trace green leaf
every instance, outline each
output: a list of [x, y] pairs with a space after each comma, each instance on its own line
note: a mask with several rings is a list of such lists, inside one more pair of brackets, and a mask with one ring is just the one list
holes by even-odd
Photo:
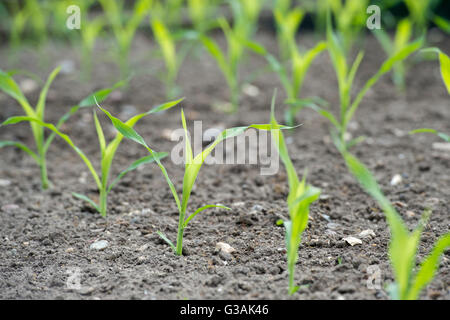
[[227, 79], [228, 82], [233, 81], [232, 78], [232, 74], [231, 67], [225, 56], [216, 42], [210, 38], [206, 36], [201, 36], [201, 40], [206, 49], [217, 62], [219, 67]]
[[[91, 107], [96, 105], [96, 100], [99, 104], [106, 99], [112, 91], [124, 85], [128, 82], [128, 78], [127, 80], [123, 80], [116, 83], [113, 87], [99, 90], [91, 94], [87, 97], [82, 100], [78, 105], [74, 106], [57, 121], [56, 128], [60, 129], [63, 124], [74, 114], [81, 108]], [[47, 152], [48, 148], [50, 147], [51, 143], [56, 136], [56, 132], [52, 132], [46, 140], [44, 148], [44, 152]]]
[[107, 192], [109, 193], [112, 189], [120, 180], [124, 175], [131, 171], [136, 169], [142, 165], [153, 162], [155, 161], [155, 157], [159, 159], [159, 160], [167, 156], [169, 154], [165, 152], [157, 152], [152, 155], [146, 156], [139, 159], [134, 162], [126, 169], [121, 172], [113, 181], [109, 186]]
[[96, 130], [99, 142], [102, 158], [104, 158], [105, 152], [106, 143], [104, 135], [103, 130], [99, 121], [95, 110], [93, 110], [93, 114], [95, 125]]
[[9, 73], [5, 72], [0, 69], [0, 89], [8, 95], [10, 96], [20, 103], [23, 108], [25, 112], [28, 116], [35, 116], [35, 112], [29, 104], [27, 99], [25, 97], [17, 84]]
[[15, 117], [11, 117], [4, 121], [0, 126], [0, 127], [5, 125], [14, 124], [26, 121], [29, 122], [33, 122], [38, 124], [43, 127], [47, 128], [54, 132], [70, 145], [75, 152], [81, 157], [90, 171], [99, 189], [101, 188], [100, 180], [92, 164], [86, 156], [72, 141], [69, 136], [61, 132], [52, 124], [46, 123], [39, 119], [31, 117], [25, 116], [17, 116]]
[[348, 124], [353, 116], [367, 92], [379, 79], [381, 76], [390, 71], [395, 64], [406, 59], [410, 55], [421, 47], [423, 43], [423, 38], [417, 40], [406, 46], [385, 61], [380, 68], [377, 73], [368, 80], [367, 81], [362, 89], [359, 91], [350, 108], [345, 115], [345, 120]]
[[176, 50], [174, 41], [172, 38], [171, 34], [162, 21], [156, 18], [151, 19], [151, 24], [154, 35], [161, 49], [166, 65], [168, 72], [171, 76], [169, 77], [174, 77], [178, 68], [177, 63]]
[[134, 141], [146, 147], [148, 147], [143, 138], [130, 126], [124, 123], [119, 119], [113, 116], [106, 110], [99, 106], [98, 106], [110, 119], [115, 128], [125, 137]]
[[231, 210], [231, 208], [221, 205], [207, 205], [198, 209], [186, 219], [184, 223], [184, 227], [186, 227], [190, 221], [192, 219], [199, 213], [209, 208], [220, 208], [228, 210]]
[[19, 87], [12, 77], [11, 74], [0, 69], [0, 89], [13, 98], [18, 101], [23, 100], [27, 101], [26, 100], [26, 99]]
[[422, 52], [434, 52], [438, 54], [440, 62], [440, 66], [441, 74], [443, 80], [449, 94], [450, 94], [450, 57], [444, 53], [438, 48], [427, 48], [422, 50]]
[[183, 98], [165, 103], [159, 105], [153, 108], [149, 111], [148, 110], [147, 114], [151, 114], [164, 111], [169, 109], [177, 105], [186, 98], [184, 98], [183, 96]]
[[48, 78], [46, 83], [42, 89], [39, 98], [38, 102], [36, 106], [36, 112], [37, 116], [41, 119], [43, 119], [44, 115], [45, 107], [45, 102], [49, 88], [54, 79], [60, 71], [62, 67], [56, 67], [52, 72]]
[[93, 200], [86, 196], [85, 195], [73, 192], [72, 191], [72, 195], [77, 198], [87, 202], [91, 205], [99, 212], [100, 212], [100, 208], [98, 206]]
[[450, 142], [450, 135], [445, 134], [437, 131], [438, 130], [433, 129], [423, 128], [422, 129], [418, 129], [410, 131], [409, 134], [424, 133], [431, 133], [436, 135], [443, 139], [444, 141], [449, 142]]
[[79, 102], [78, 106], [83, 108], [86, 107], [92, 107], [102, 102], [108, 97], [111, 92], [125, 85], [129, 82], [129, 79], [125, 79], [118, 82], [112, 87], [103, 89], [101, 89], [91, 94]]
[[26, 152], [27, 153], [39, 164], [40, 162], [39, 158], [35, 152], [34, 152], [29, 148], [25, 145], [19, 142], [11, 141], [0, 141], [0, 148], [2, 148], [8, 146], [14, 146]]
[[433, 19], [433, 22], [442, 30], [448, 34], [450, 34], [450, 21], [442, 17], [435, 15]]
[[440, 238], [436, 243], [430, 254], [426, 258], [422, 263], [419, 270], [416, 275], [413, 284], [412, 288], [409, 294], [409, 299], [418, 299], [420, 292], [434, 277], [438, 269], [441, 255], [450, 247], [450, 233], [447, 233]]
[[398, 62], [404, 60], [410, 55], [414, 52], [418, 50], [423, 44], [423, 39], [421, 38], [405, 46], [404, 47], [389, 58], [383, 63], [378, 73], [376, 74], [383, 74], [389, 72], [393, 65]]
[[157, 231], [157, 234], [172, 248], [174, 252], [176, 252], [176, 248], [174, 244], [169, 240], [165, 234], [160, 231]]
[[[125, 137], [130, 139], [144, 146], [148, 150], [150, 154], [154, 156], [155, 152], [147, 145], [142, 137], [131, 127], [139, 118], [134, 117], [126, 123], [124, 123], [119, 119], [113, 116], [107, 111], [99, 106], [99, 107], [110, 119], [115, 128]], [[179, 210], [181, 209], [181, 206], [177, 192], [165, 168], [162, 164], [157, 157], [154, 158], [161, 170], [170, 188]], [[121, 137], [117, 137], [110, 145], [107, 149], [109, 149], [112, 145], [112, 148], [117, 148], [117, 144], [120, 142]], [[107, 154], [110, 152], [107, 150]]]

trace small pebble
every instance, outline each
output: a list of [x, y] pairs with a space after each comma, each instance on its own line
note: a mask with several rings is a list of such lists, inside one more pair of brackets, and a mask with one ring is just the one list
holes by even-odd
[[361, 240], [357, 238], [352, 236], [349, 236], [342, 239], [343, 240], [345, 241], [352, 246], [360, 244], [362, 244], [362, 241]]
[[11, 183], [11, 181], [9, 180], [4, 179], [0, 179], [0, 187], [6, 187], [10, 185]]
[[216, 250], [220, 252], [224, 252], [230, 254], [236, 251], [235, 249], [228, 244], [224, 242], [218, 242], [216, 245]]
[[100, 240], [95, 242], [90, 245], [90, 249], [97, 250], [104, 250], [108, 245], [109, 244], [108, 241], [104, 240]]
[[365, 238], [372, 238], [376, 236], [373, 230], [371, 229], [366, 229], [359, 233], [359, 236], [364, 239]]
[[251, 209], [253, 211], [262, 211], [263, 209], [263, 207], [262, 206], [257, 204], [258, 205], [254, 205]]
[[0, 207], [3, 209], [1, 210], [8, 213], [10, 212], [18, 210], [20, 207], [18, 205], [14, 204], [7, 204]]
[[415, 213], [413, 211], [407, 210], [409, 211], [406, 211], [405, 215], [409, 218], [411, 218], [415, 216]]
[[393, 176], [390, 182], [391, 185], [394, 186], [395, 186], [401, 183], [402, 181], [403, 180], [401, 175], [399, 174], [397, 174]]
[[260, 91], [258, 87], [255, 86], [250, 84], [247, 84], [243, 86], [243, 92], [247, 95], [251, 97], [255, 97], [259, 95]]
[[35, 81], [31, 79], [25, 79], [19, 83], [19, 86], [23, 93], [26, 94], [32, 93], [38, 89], [38, 85], [37, 85], [36, 81]]
[[450, 143], [442, 142], [436, 142], [432, 144], [432, 148], [436, 150], [450, 152]]

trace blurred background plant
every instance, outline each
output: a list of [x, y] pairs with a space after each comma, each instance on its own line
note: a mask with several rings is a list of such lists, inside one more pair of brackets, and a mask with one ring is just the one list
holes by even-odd
[[[137, 32], [159, 45], [156, 54], [162, 57], [167, 73], [164, 77], [167, 92], [170, 96], [184, 56], [192, 53], [197, 59], [205, 48], [201, 41], [205, 35], [215, 40], [218, 31], [224, 33], [228, 45], [228, 68], [237, 76], [241, 65], [251, 57], [244, 43], [254, 41], [259, 28], [275, 31], [278, 43], [278, 55], [272, 54], [282, 63], [292, 60], [292, 45], [299, 33], [300, 24], [302, 31], [315, 32], [319, 41], [324, 39], [327, 10], [331, 13], [337, 36], [342, 44], [346, 55], [351, 55], [362, 48], [364, 36], [369, 33], [366, 24], [368, 16], [367, 9], [369, 5], [379, 5], [381, 14], [381, 29], [373, 31], [388, 57], [411, 41], [438, 28], [445, 33], [450, 33], [450, 2], [442, 0], [316, 0], [135, 0], [131, 1], [117, 0], [6, 0], [0, 2], [0, 39], [7, 44], [8, 56], [7, 65], [2, 67], [9, 69], [17, 66], [24, 47], [39, 52], [39, 67], [47, 72], [50, 55], [43, 51], [48, 49], [46, 44], [57, 41], [63, 44], [69, 40], [80, 60], [80, 74], [83, 80], [88, 80], [96, 66], [93, 61], [101, 62], [110, 56], [109, 52], [113, 52], [113, 59], [123, 78], [135, 71], [129, 56]], [[405, 76], [409, 67], [407, 63], [399, 63], [394, 68], [392, 78], [400, 93], [405, 87]], [[67, 29], [66, 22], [69, 15], [67, 9], [71, 4], [80, 7], [81, 28], [76, 30]], [[241, 88], [245, 81], [227, 81], [232, 92], [230, 96], [231, 105], [237, 110]], [[154, 32], [156, 25], [163, 26], [168, 37], [162, 42], [161, 32]], [[174, 51], [179, 65], [169, 62], [168, 51]], [[95, 52], [98, 41], [112, 41], [109, 47], [102, 46]], [[149, 24], [147, 20], [150, 16], [160, 22]], [[436, 59], [435, 54], [416, 58]], [[426, 39], [435, 36], [434, 30]], [[140, 72], [153, 73], [152, 69]]]

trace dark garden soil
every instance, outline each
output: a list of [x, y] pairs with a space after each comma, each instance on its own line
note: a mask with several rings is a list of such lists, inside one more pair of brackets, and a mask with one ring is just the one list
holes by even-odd
[[[49, 176], [54, 187], [44, 193], [40, 189], [39, 169], [29, 156], [13, 148], [2, 149], [0, 155], [0, 179], [11, 181], [9, 186], [0, 186], [0, 299], [287, 299], [287, 276], [283, 227], [277, 226], [275, 221], [288, 215], [286, 206], [287, 184], [283, 167], [274, 176], [261, 176], [258, 165], [206, 165], [202, 168], [189, 204], [191, 210], [203, 205], [219, 203], [232, 207], [231, 211], [214, 209], [201, 214], [192, 221], [185, 234], [185, 255], [177, 258], [155, 232], [160, 230], [175, 240], [178, 218], [176, 206], [158, 167], [152, 163], [128, 174], [110, 194], [108, 216], [104, 219], [85, 204], [71, 196], [71, 192], [83, 193], [96, 200], [96, 188], [84, 163], [62, 140], [56, 139], [48, 154]], [[302, 287], [291, 299], [387, 299], [386, 290], [368, 289], [369, 265], [379, 266], [383, 286], [393, 281], [387, 251], [389, 233], [384, 216], [374, 201], [359, 188], [329, 138], [329, 123], [311, 110], [303, 110], [296, 119], [303, 125], [290, 134], [289, 152], [300, 175], [307, 167], [309, 183], [322, 189], [321, 199], [312, 206], [308, 227], [303, 236], [295, 278]], [[423, 235], [419, 251], [420, 260], [426, 255], [437, 238], [449, 230], [450, 152], [434, 148], [436, 136], [424, 134], [410, 137], [407, 131], [426, 126], [450, 133], [450, 100], [441, 79], [437, 61], [425, 61], [412, 65], [407, 80], [407, 95], [397, 94], [389, 76], [383, 77], [364, 100], [351, 126], [352, 136], [364, 135], [369, 138], [352, 150], [375, 174], [384, 191], [411, 228], [415, 226], [424, 208], [431, 207], [433, 213]], [[225, 115], [211, 107], [215, 102], [228, 99], [228, 90], [215, 62], [201, 49], [183, 64], [178, 81], [186, 98], [182, 104], [192, 129], [194, 120], [203, 120], [203, 130], [267, 122], [273, 88], [280, 87], [277, 76], [268, 72], [258, 77], [253, 84], [260, 90], [257, 96], [243, 95], [241, 108], [237, 114]], [[103, 105], [124, 120], [166, 100], [163, 86], [155, 73], [163, 68], [161, 60], [150, 59], [152, 44], [146, 35], [139, 35], [131, 55], [136, 74], [127, 90], [110, 98]], [[91, 81], [82, 83], [76, 73], [59, 75], [50, 91], [47, 104], [47, 121], [54, 122], [71, 106], [94, 90], [109, 86], [118, 80], [116, 68], [105, 53], [106, 44], [102, 44], [95, 59], [98, 66]], [[337, 82], [328, 56], [325, 52], [314, 63], [306, 79], [303, 96], [318, 96], [328, 100], [333, 111], [338, 112]], [[177, 144], [166, 138], [171, 131], [181, 127], [179, 107], [169, 112], [145, 117], [136, 128], [156, 150], [169, 151]], [[62, 128], [97, 165], [100, 156], [91, 110], [81, 110]], [[30, 50], [19, 57], [19, 69], [36, 71], [43, 80], [58, 61], [73, 60], [78, 65], [77, 55], [61, 43], [43, 48], [49, 64], [45, 71], [38, 71], [36, 53]], [[422, 299], [450, 299], [450, 257], [448, 251], [442, 259], [438, 275], [422, 294]], [[366, 55], [357, 78], [357, 89], [382, 63], [384, 53], [371, 37], [366, 42]], [[132, 141], [123, 141], [113, 164], [113, 175], [147, 152]], [[33, 145], [28, 124], [0, 128], [0, 140], [19, 140]], [[4, 94], [0, 94], [0, 120], [22, 113], [20, 107]], [[166, 159], [164, 163], [180, 191], [184, 168]], [[252, 56], [243, 69], [245, 75], [264, 66], [263, 59]], [[450, 52], [450, 38], [436, 34], [431, 44]], [[216, 242], [226, 242], [237, 250], [232, 255], [216, 254]], [[276, 43], [272, 34], [260, 34], [256, 38], [275, 53]], [[3, 45], [0, 52], [0, 68], [11, 69], [7, 62], [7, 47]], [[104, 116], [99, 116], [110, 140], [116, 132]], [[81, 289], [69, 289], [66, 281], [77, 277], [81, 277]], [[108, 246], [100, 251], [89, 248], [96, 240], [108, 240]], [[362, 244], [351, 246], [341, 239], [347, 236], [361, 237]], [[316, 39], [310, 35], [301, 37], [299, 42], [311, 46]], [[404, 179], [396, 187], [390, 184], [391, 178], [398, 173]], [[371, 228], [375, 235], [363, 239], [358, 233]], [[282, 94], [280, 89], [277, 117], [282, 120]], [[33, 103], [37, 100], [38, 90], [28, 95]]]

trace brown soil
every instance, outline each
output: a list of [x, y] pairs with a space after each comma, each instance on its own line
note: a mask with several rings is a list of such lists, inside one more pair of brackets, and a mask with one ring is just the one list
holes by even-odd
[[[64, 142], [56, 139], [48, 154], [49, 175], [54, 187], [46, 192], [40, 191], [39, 169], [26, 154], [11, 148], [1, 149], [0, 178], [10, 180], [12, 185], [0, 187], [0, 299], [287, 299], [287, 275], [283, 228], [276, 225], [276, 220], [287, 215], [286, 202], [287, 184], [283, 168], [275, 176], [260, 176], [257, 165], [239, 165], [203, 166], [189, 205], [191, 209], [206, 204], [220, 203], [231, 207], [232, 211], [210, 210], [196, 217], [185, 232], [186, 255], [177, 258], [155, 232], [159, 229], [175, 240], [178, 217], [175, 204], [157, 166], [149, 165], [126, 176], [110, 194], [108, 217], [104, 219], [79, 200], [72, 198], [71, 192], [83, 193], [95, 198], [95, 187], [85, 165]], [[393, 281], [387, 251], [389, 232], [383, 214], [372, 199], [359, 188], [329, 138], [329, 123], [312, 111], [304, 110], [297, 117], [302, 126], [291, 133], [290, 154], [300, 175], [308, 167], [310, 183], [322, 189], [322, 198], [312, 206], [309, 224], [303, 236], [295, 278], [302, 287], [291, 299], [388, 299], [386, 291], [367, 289], [367, 266], [376, 265], [381, 269], [383, 285]], [[424, 208], [432, 207], [433, 213], [424, 233], [419, 252], [420, 260], [426, 255], [437, 238], [449, 230], [450, 154], [431, 148], [437, 138], [431, 135], [408, 136], [409, 129], [430, 127], [450, 133], [450, 100], [442, 83], [436, 61], [414, 63], [407, 78], [408, 90], [405, 96], [398, 95], [388, 76], [383, 77], [364, 100], [352, 126], [352, 135], [365, 135], [369, 138], [353, 150], [375, 174], [383, 189], [412, 229]], [[190, 120], [203, 120], [203, 128], [228, 127], [268, 122], [270, 101], [274, 87], [280, 87], [277, 77], [270, 73], [260, 76], [254, 83], [261, 92], [256, 98], [243, 95], [241, 108], [237, 114], [226, 116], [211, 107], [214, 102], [228, 99], [228, 89], [214, 61], [200, 49], [197, 55], [184, 62], [178, 81], [186, 98], [182, 105]], [[165, 101], [163, 86], [154, 72], [162, 68], [162, 62], [149, 58], [153, 45], [145, 35], [139, 35], [130, 57], [138, 71], [121, 99], [111, 99], [103, 105], [125, 121], [130, 104], [139, 112]], [[104, 43], [99, 49], [94, 77], [90, 82], [80, 82], [76, 74], [59, 75], [50, 92], [47, 107], [47, 121], [54, 122], [71, 106], [94, 90], [111, 85], [119, 78], [113, 62], [104, 62]], [[318, 96], [328, 100], [333, 111], [338, 111], [337, 83], [327, 53], [323, 53], [314, 63], [306, 79], [303, 96]], [[165, 129], [181, 128], [179, 108], [175, 108], [168, 113], [148, 116], [135, 127], [155, 149], [169, 152], [176, 143], [165, 138]], [[63, 129], [96, 164], [99, 154], [91, 110], [80, 110]], [[21, 54], [20, 69], [37, 72], [43, 79], [57, 62], [66, 59], [78, 61], [77, 55], [64, 45], [53, 44], [44, 49], [51, 65], [43, 71], [36, 68], [37, 56], [31, 51]], [[422, 299], [450, 299], [450, 263], [447, 251], [442, 260], [438, 275], [422, 294]], [[357, 78], [357, 88], [375, 71], [385, 56], [373, 38], [368, 38], [365, 57]], [[131, 141], [123, 141], [113, 165], [113, 173], [117, 173], [147, 151]], [[33, 146], [28, 124], [0, 128], [0, 140], [19, 140]], [[19, 105], [0, 93], [0, 120], [21, 113]], [[364, 229], [372, 229], [376, 237], [364, 239], [362, 245], [350, 246], [341, 239], [346, 236], [357, 235]], [[180, 188], [184, 168], [173, 164], [167, 159], [165, 164], [175, 184]], [[82, 288], [78, 290], [67, 288], [66, 282], [73, 268], [79, 268]], [[215, 254], [215, 246], [221, 240], [237, 249], [232, 257]], [[248, 74], [264, 65], [264, 61], [252, 55], [243, 72]], [[271, 34], [261, 34], [256, 38], [275, 52], [276, 42]], [[109, 246], [103, 251], [91, 250], [89, 245], [96, 240], [108, 240]], [[7, 46], [0, 49], [0, 67], [7, 70]], [[431, 44], [450, 52], [450, 37]], [[105, 117], [101, 116], [108, 139], [116, 133]], [[403, 183], [391, 187], [390, 180], [395, 173], [403, 175]], [[309, 35], [300, 38], [301, 43], [312, 44], [315, 39]], [[281, 93], [277, 116], [282, 119]], [[38, 91], [30, 95], [30, 101], [37, 101]]]

